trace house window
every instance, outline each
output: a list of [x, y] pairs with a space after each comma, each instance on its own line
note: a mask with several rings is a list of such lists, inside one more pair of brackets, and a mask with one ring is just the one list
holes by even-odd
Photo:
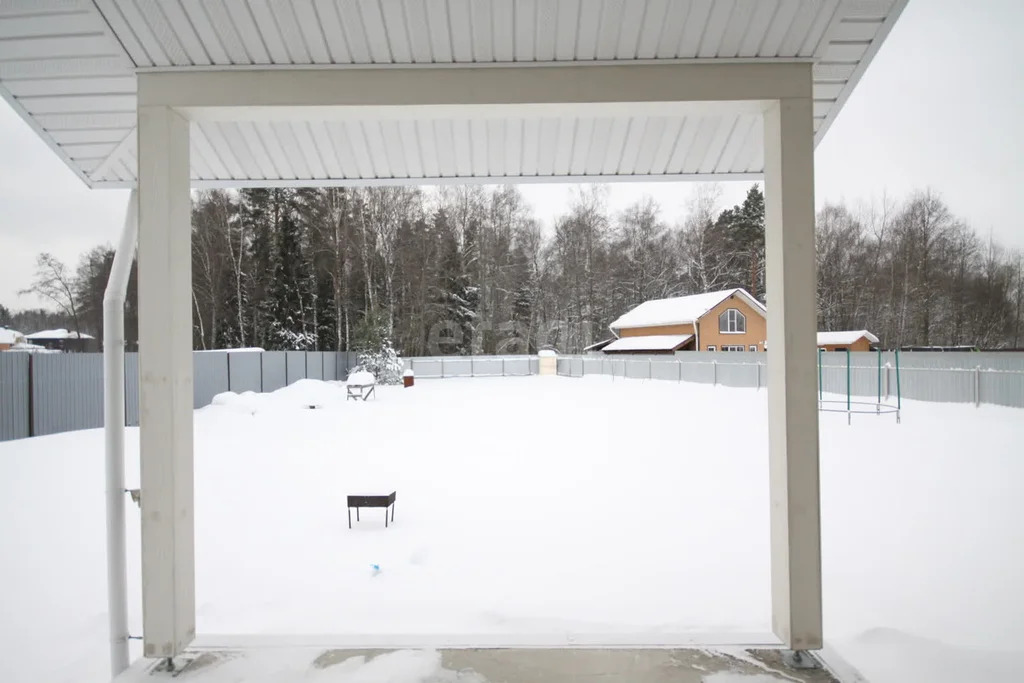
[[743, 352], [746, 348], [742, 345], [722, 345], [722, 351], [733, 352]]
[[756, 345], [750, 345], [749, 347], [749, 351], [751, 352], [755, 352], [758, 350]]
[[738, 309], [730, 308], [723, 312], [719, 317], [719, 329], [720, 333], [733, 334], [746, 333], [745, 317]]
[[707, 350], [710, 352], [715, 352], [716, 350], [716, 346], [714, 345], [708, 345]]

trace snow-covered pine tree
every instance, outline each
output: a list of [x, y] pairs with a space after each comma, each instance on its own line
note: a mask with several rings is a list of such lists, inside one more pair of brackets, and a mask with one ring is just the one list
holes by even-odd
[[271, 286], [273, 343], [276, 348], [291, 350], [312, 350], [317, 348], [318, 335], [314, 321], [315, 292], [310, 263], [306, 255], [301, 223], [298, 215], [295, 191], [287, 188], [271, 189], [276, 235], [277, 256], [273, 281]]
[[445, 355], [468, 355], [472, 352], [479, 294], [478, 288], [470, 284], [470, 276], [466, 271], [462, 251], [456, 236], [444, 223], [444, 215], [435, 216], [441, 241], [438, 280], [434, 298], [434, 307], [439, 319], [429, 344], [436, 348], [431, 352]]

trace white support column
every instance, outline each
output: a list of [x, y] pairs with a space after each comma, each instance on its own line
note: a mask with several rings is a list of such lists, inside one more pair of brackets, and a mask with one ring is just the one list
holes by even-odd
[[812, 100], [808, 97], [778, 100], [767, 105], [764, 114], [766, 259], [768, 324], [768, 374], [771, 554], [773, 631], [792, 650], [819, 649], [822, 645], [818, 413], [816, 399], [816, 272], [814, 234], [814, 184]]
[[144, 655], [148, 657], [172, 657], [180, 653], [195, 637], [193, 477], [193, 404], [189, 150], [189, 122], [173, 109], [165, 106], [140, 106], [138, 110], [139, 194], [139, 339], [143, 621]]

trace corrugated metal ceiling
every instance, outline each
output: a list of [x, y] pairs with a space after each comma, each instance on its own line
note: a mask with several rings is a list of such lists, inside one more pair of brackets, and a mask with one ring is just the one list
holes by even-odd
[[[759, 58], [814, 60], [815, 129], [819, 140], [906, 0], [4, 0], [0, 5], [0, 92], [87, 183], [93, 186], [130, 186], [135, 180], [135, 70], [162, 68], [440, 63], [561, 62]], [[193, 123], [193, 176], [197, 185], [338, 180], [368, 182], [407, 178], [644, 176], [760, 173], [763, 165], [760, 118], [745, 113], [598, 117], [575, 111], [556, 118], [512, 114], [501, 118]]]

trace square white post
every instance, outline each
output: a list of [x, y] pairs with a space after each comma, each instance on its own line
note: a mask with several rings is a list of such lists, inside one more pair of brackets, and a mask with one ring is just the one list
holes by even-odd
[[768, 325], [768, 377], [772, 617], [773, 632], [792, 650], [820, 649], [822, 645], [819, 465], [815, 361], [816, 333], [816, 284], [812, 100], [808, 97], [770, 101], [764, 112], [766, 257]]
[[141, 483], [141, 524], [144, 656], [151, 657], [173, 657], [181, 652], [195, 637], [193, 474], [193, 408], [189, 143], [189, 122], [169, 106], [140, 106], [138, 110], [138, 158], [139, 232], [138, 259]]

